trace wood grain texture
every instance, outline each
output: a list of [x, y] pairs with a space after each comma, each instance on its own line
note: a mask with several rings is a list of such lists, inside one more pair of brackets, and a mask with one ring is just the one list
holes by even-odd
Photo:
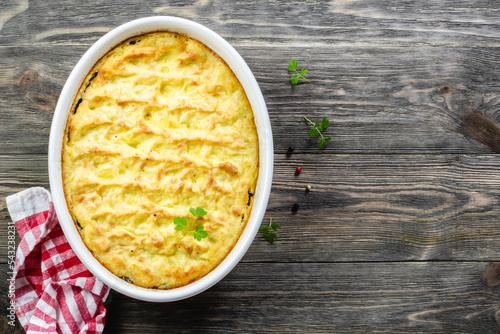
[[[275, 164], [272, 192], [264, 220], [271, 218], [282, 225], [277, 243], [269, 245], [259, 234], [238, 267], [217, 285], [198, 296], [181, 302], [165, 304], [144, 303], [115, 293], [107, 306], [106, 333], [225, 332], [232, 330], [244, 332], [385, 333], [500, 333], [500, 262], [500, 243], [500, 57], [500, 5], [494, 1], [395, 0], [269, 1], [200, 0], [196, 1], [109, 1], [98, 3], [69, 0], [42, 1], [12, 0], [2, 4], [0, 22], [0, 220], [0, 332], [17, 333], [23, 329], [6, 325], [7, 290], [7, 225], [10, 221], [4, 197], [31, 186], [48, 187], [47, 150], [51, 119], [59, 94], [72, 68], [91, 44], [111, 29], [130, 20], [151, 15], [169, 15], [183, 17], [204, 24], [228, 40], [244, 58], [257, 79], [267, 104], [274, 134]], [[310, 127], [302, 118], [306, 115], [316, 121], [327, 115], [332, 124], [325, 134], [333, 136], [325, 151], [318, 151], [315, 139], [306, 137]], [[291, 58], [299, 60], [299, 67], [308, 67], [311, 83], [290, 87], [287, 66]], [[291, 213], [292, 204], [299, 203], [298, 213]], [[294, 175], [295, 167], [302, 166], [302, 174]], [[294, 146], [293, 154], [285, 154], [290, 146]]]
[[[356, 49], [340, 47], [322, 48], [301, 48], [261, 47], [257, 55], [252, 47], [238, 47], [254, 73], [263, 92], [271, 118], [275, 140], [275, 150], [284, 153], [289, 146], [294, 146], [297, 152], [318, 153], [315, 142], [307, 138], [309, 127], [302, 116], [317, 120], [326, 115], [333, 121], [327, 133], [333, 136], [333, 144], [328, 146], [326, 151], [336, 153], [449, 153], [453, 154], [492, 153], [498, 150], [487, 131], [499, 134], [500, 130], [495, 127], [500, 117], [500, 88], [497, 83], [500, 74], [496, 49], [488, 48], [473, 51], [442, 48], [412, 48]], [[0, 48], [0, 58], [6, 59], [6, 66], [0, 69], [0, 101], [5, 109], [0, 118], [4, 140], [0, 153], [46, 154], [52, 114], [61, 89], [72, 68], [88, 47], [62, 46], [57, 48], [49, 47], [14, 47]], [[290, 75], [287, 70], [288, 60], [296, 56], [310, 71], [313, 84], [302, 84], [292, 88], [288, 83]], [[470, 114], [482, 117], [481, 124], [474, 121]], [[489, 124], [493, 124], [486, 132], [482, 129]], [[491, 73], [480, 72], [487, 67]], [[19, 63], [19, 56], [27, 60]], [[407, 70], [411, 63], [411, 73]], [[270, 59], [263, 62], [262, 57]]]
[[42, 2], [29, 2], [25, 0], [17, 0], [4, 19], [0, 43], [5, 45], [74, 44], [89, 44], [98, 36], [118, 25], [136, 18], [154, 15], [164, 15], [179, 16], [197, 21], [215, 30], [235, 43], [268, 44], [281, 44], [288, 47], [306, 43], [317, 45], [344, 43], [362, 46], [369, 44], [386, 45], [433, 45], [470, 46], [487, 45], [498, 48], [499, 26], [497, 4], [493, 1], [486, 2], [478, 0], [440, 1], [423, 0], [417, 3], [407, 0], [395, 0], [390, 2], [361, 0], [307, 1], [268, 1], [264, 4], [259, 2], [219, 0], [213, 1], [151, 1], [140, 3], [131, 0], [101, 3], [79, 3], [73, 0], [54, 0], [49, 4]]
[[[415, 332], [474, 332], [479, 326], [486, 332], [495, 330], [497, 326], [498, 301], [491, 289], [485, 288], [480, 275], [487, 265], [474, 263], [419, 263], [385, 264], [240, 264], [226, 279], [209, 291], [190, 300], [172, 304], [155, 305], [133, 301], [115, 293], [108, 309], [120, 317], [109, 315], [111, 322], [107, 323], [106, 332], [134, 333], [146, 329], [151, 333], [159, 333], [165, 328], [176, 330], [223, 332], [229, 331], [282, 332], [363, 333], [375, 328], [380, 332], [390, 331]], [[128, 315], [134, 318], [150, 317], [161, 320], [145, 327], [123, 324], [119, 319]], [[408, 272], [412, 272], [414, 279], [409, 279]]]
[[[241, 263], [224, 279], [208, 291], [187, 300], [163, 304], [140, 302], [112, 291], [107, 304], [107, 315], [105, 333], [138, 333], [193, 332], [267, 332], [364, 333], [368, 332], [487, 333], [496, 332], [499, 320], [498, 287], [488, 287], [482, 275], [488, 268], [489, 264], [473, 262], [433, 262], [421, 263], [344, 263], [340, 264], [324, 263], [255, 264]], [[0, 265], [0, 293], [4, 295], [8, 285], [5, 265]], [[6, 298], [2, 298], [0, 304], [2, 311], [7, 307]]]

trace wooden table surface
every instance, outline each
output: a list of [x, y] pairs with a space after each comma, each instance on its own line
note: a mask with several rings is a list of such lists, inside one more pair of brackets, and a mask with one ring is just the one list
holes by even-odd
[[[202, 294], [180, 302], [160, 304], [141, 302], [113, 292], [108, 304], [105, 333], [223, 332], [229, 331], [330, 333], [335, 332], [448, 332], [489, 333], [500, 332], [500, 257], [500, 5], [495, 1], [464, 0], [382, 1], [369, 0], [297, 1], [104, 1], [97, 3], [73, 0], [40, 1], [12, 0], [1, 3], [0, 26], [0, 245], [1, 331], [9, 333], [21, 330], [7, 325], [7, 226], [9, 219], [4, 197], [26, 188], [40, 186], [48, 188], [47, 148], [52, 116], [59, 93], [72, 68], [87, 49], [107, 31], [130, 20], [151, 15], [172, 15], [194, 20], [214, 30], [230, 42], [248, 63], [262, 90], [269, 112], [274, 135], [275, 169], [270, 199], [265, 218], [281, 223], [278, 240], [271, 246], [259, 234], [244, 258], [226, 278]], [[324, 151], [317, 150], [316, 141], [307, 136], [310, 127], [303, 119], [304, 115], [318, 122], [325, 115], [332, 123], [325, 133], [333, 138]], [[308, 69], [310, 82], [291, 87], [288, 66], [291, 57]], [[291, 213], [293, 203], [299, 204], [298, 213]], [[300, 176], [293, 175], [297, 166], [303, 168]], [[291, 155], [286, 153], [289, 146], [296, 148]]]

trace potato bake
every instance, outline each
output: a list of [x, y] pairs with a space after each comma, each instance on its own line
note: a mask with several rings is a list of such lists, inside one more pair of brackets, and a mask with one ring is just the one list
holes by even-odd
[[[250, 216], [259, 168], [258, 138], [252, 109], [242, 86], [228, 65], [207, 46], [195, 39], [174, 32], [155, 32], [131, 38], [115, 47], [97, 62], [82, 84], [69, 113], [62, 154], [63, 183], [67, 205], [84, 243], [98, 261], [115, 275], [136, 285], [148, 288], [167, 289], [183, 286], [204, 276], [221, 263], [237, 242]], [[202, 208], [206, 214], [197, 216], [192, 213]]]

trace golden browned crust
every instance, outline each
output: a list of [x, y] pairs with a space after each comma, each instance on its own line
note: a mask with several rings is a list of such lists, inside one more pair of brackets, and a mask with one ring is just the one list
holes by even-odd
[[[85, 244], [100, 262], [116, 275], [142, 287], [168, 289], [185, 285], [205, 275], [216, 267], [233, 248], [249, 219], [258, 173], [258, 139], [251, 106], [240, 83], [225, 62], [201, 42], [176, 33], [156, 32], [132, 38], [116, 47], [100, 60], [86, 78], [76, 98], [68, 120], [62, 160], [64, 190], [69, 209]], [[185, 231], [177, 231], [172, 221], [176, 216], [189, 218], [188, 229], [202, 224], [208, 233], [208, 238], [196, 241], [191, 233], [183, 237]], [[202, 207], [209, 213], [195, 222], [189, 212], [190, 207]]]

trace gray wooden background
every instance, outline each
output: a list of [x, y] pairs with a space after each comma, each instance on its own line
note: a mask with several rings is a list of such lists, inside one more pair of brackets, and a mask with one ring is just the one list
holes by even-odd
[[[114, 293], [107, 307], [106, 333], [222, 332], [231, 331], [257, 332], [356, 333], [373, 332], [500, 333], [500, 255], [500, 1], [461, 0], [385, 1], [371, 0], [295, 1], [88, 1], [66, 0], [47, 1], [1, 0], [0, 13], [0, 332], [11, 333], [22, 330], [7, 325], [7, 225], [10, 220], [5, 203], [5, 196], [32, 186], [48, 187], [47, 148], [53, 110], [65, 80], [80, 57], [104, 32], [133, 19], [154, 15], [171, 15], [192, 19], [219, 33], [237, 49], [250, 66], [265, 96], [274, 133], [275, 174], [266, 218], [281, 223], [278, 242], [271, 246], [259, 235], [239, 265], [217, 285], [192, 299], [166, 304], [145, 303]], [[333, 136], [325, 151], [318, 151], [315, 140], [307, 137], [309, 127], [302, 116], [318, 121], [326, 115], [332, 123], [326, 134]], [[288, 64], [292, 57], [309, 70], [310, 82], [291, 87]], [[298, 213], [291, 213], [292, 204], [299, 203]], [[302, 167], [301, 175], [294, 175], [295, 167]], [[296, 148], [291, 155], [286, 153], [289, 146]], [[308, 194], [303, 189], [309, 184], [313, 188]]]

